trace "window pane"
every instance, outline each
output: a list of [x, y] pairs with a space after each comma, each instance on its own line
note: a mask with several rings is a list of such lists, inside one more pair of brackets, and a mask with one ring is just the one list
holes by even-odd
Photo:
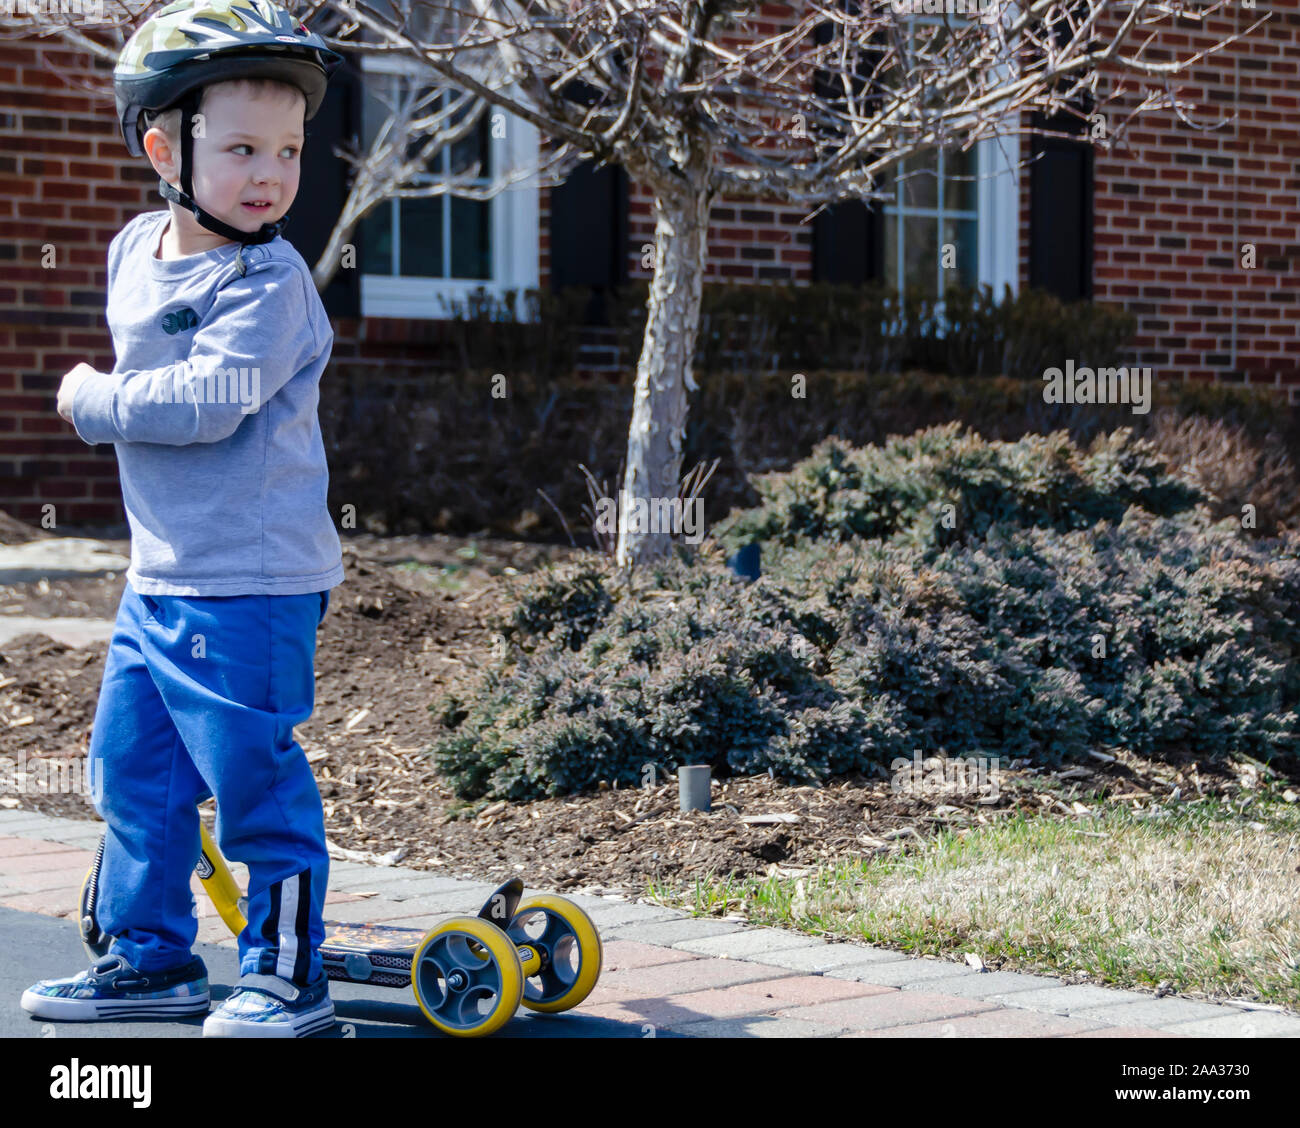
[[904, 222], [904, 246], [903, 250], [904, 288], [919, 286], [928, 297], [935, 297], [938, 277], [938, 221], [933, 217], [905, 217]]
[[359, 230], [363, 273], [385, 275], [393, 275], [392, 252], [392, 201], [383, 201], [359, 222]]
[[444, 196], [421, 198], [404, 198], [400, 200], [401, 243], [399, 268], [402, 276], [443, 277], [443, 243], [442, 236]]
[[[411, 102], [412, 120], [436, 113], [443, 101], [443, 96], [431, 97], [436, 87], [427, 84], [421, 86]], [[421, 131], [413, 131], [405, 150], [407, 160], [413, 160], [428, 140], [429, 133]], [[439, 168], [437, 154], [433, 154], [425, 166], [431, 173]], [[403, 77], [403, 98], [411, 97], [411, 79]]]
[[491, 265], [489, 232], [490, 216], [490, 202], [451, 198], [452, 262], [451, 271], [454, 278], [488, 280], [491, 276]]
[[467, 136], [451, 146], [449, 152], [452, 171], [459, 173], [468, 171], [476, 161], [481, 162], [478, 176], [484, 178], [491, 177], [490, 147], [487, 135], [491, 110], [485, 112], [475, 129]]
[[955, 256], [956, 266], [943, 270], [943, 285], [945, 290], [952, 285], [975, 287], [977, 280], [977, 220], [944, 219], [944, 243], [955, 245], [956, 252]]
[[373, 143], [383, 122], [391, 115], [390, 109], [380, 98], [387, 98], [392, 101], [394, 76], [376, 73], [367, 73], [363, 80], [363, 114], [362, 143], [367, 152]]
[[[978, 208], [977, 193], [978, 182], [974, 179], [978, 171], [976, 149], [973, 147], [964, 153], [957, 148], [944, 153], [945, 171], [945, 209], [974, 211]], [[967, 177], [972, 178], [967, 180], [949, 179], [953, 177]]]
[[889, 195], [888, 201], [882, 201], [883, 206], [895, 206], [897, 202], [897, 185], [896, 170], [894, 166], [889, 166], [877, 176], [879, 189]]
[[[474, 10], [468, 0], [452, 0], [448, 3], [431, 4], [414, 0], [368, 0], [368, 6], [382, 19], [397, 25], [400, 18], [405, 17], [407, 34], [418, 41], [433, 43], [445, 43], [456, 39], [456, 31], [473, 18]], [[368, 28], [361, 28], [358, 33], [362, 42], [385, 42], [382, 36]]]
[[[450, 167], [453, 173], [467, 172], [477, 160], [481, 162], [479, 176], [485, 178], [491, 177], [490, 140], [488, 135], [493, 108], [489, 106], [483, 113], [473, 131], [449, 148]], [[461, 123], [465, 115], [471, 112], [471, 101], [457, 92], [457, 102], [464, 102], [466, 108], [458, 111], [449, 126]]]
[[433, 43], [454, 41], [461, 24], [461, 13], [455, 10], [457, 5], [445, 3], [435, 4], [412, 4], [407, 0], [401, 6], [407, 17], [408, 34], [416, 38], [417, 42]]
[[919, 156], [910, 156], [901, 169], [900, 176], [904, 207], [913, 207], [935, 208], [937, 204], [937, 154], [934, 150]]

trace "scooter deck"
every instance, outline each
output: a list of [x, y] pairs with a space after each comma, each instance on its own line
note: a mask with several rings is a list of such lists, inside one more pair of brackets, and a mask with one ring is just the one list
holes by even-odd
[[[319, 951], [323, 967], [329, 979], [380, 986], [405, 987], [411, 983], [410, 968], [416, 952], [427, 933], [426, 929], [369, 923], [348, 923], [324, 921], [325, 937]], [[512, 878], [497, 888], [487, 899], [477, 915], [504, 928], [513, 917], [523, 891], [522, 879]]]
[[325, 939], [319, 950], [324, 969], [330, 979], [384, 986], [404, 987], [410, 985], [410, 968], [417, 949], [426, 934], [425, 930], [412, 928], [363, 923], [353, 924], [325, 921]]

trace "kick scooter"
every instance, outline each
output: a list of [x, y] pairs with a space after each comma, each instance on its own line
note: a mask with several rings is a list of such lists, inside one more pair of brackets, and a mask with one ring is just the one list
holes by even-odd
[[[412, 988], [420, 1010], [434, 1027], [454, 1037], [476, 1037], [492, 1034], [506, 1024], [520, 1005], [537, 1012], [558, 1013], [579, 1005], [594, 988], [601, 969], [603, 952], [599, 935], [587, 914], [575, 903], [554, 894], [538, 894], [521, 901], [524, 885], [518, 877], [499, 885], [475, 916], [451, 916], [427, 930], [370, 924], [352, 924], [324, 921], [325, 939], [319, 951], [328, 979], [379, 986]], [[233, 935], [238, 936], [246, 926], [246, 900], [206, 827], [200, 823], [201, 851], [195, 870], [214, 907]], [[107, 954], [113, 938], [101, 930], [94, 914], [105, 841], [103, 836], [80, 892], [78, 920], [83, 945], [93, 961]]]

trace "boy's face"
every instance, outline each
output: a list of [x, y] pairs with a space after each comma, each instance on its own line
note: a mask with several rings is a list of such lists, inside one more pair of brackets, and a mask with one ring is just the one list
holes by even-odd
[[[293, 203], [299, 186], [301, 150], [304, 142], [305, 99], [300, 95], [277, 91], [254, 98], [237, 85], [219, 84], [206, 89], [201, 105], [204, 133], [194, 138], [192, 180], [195, 201], [206, 211], [242, 231], [253, 233], [264, 223], [273, 223], [282, 217]], [[146, 151], [159, 174], [179, 188], [180, 153], [169, 146], [161, 130], [149, 130], [145, 139]], [[172, 208], [193, 235], [220, 239], [197, 223], [191, 214]], [[248, 206], [259, 201], [269, 206]], [[151, 146], [150, 135], [157, 135]]]

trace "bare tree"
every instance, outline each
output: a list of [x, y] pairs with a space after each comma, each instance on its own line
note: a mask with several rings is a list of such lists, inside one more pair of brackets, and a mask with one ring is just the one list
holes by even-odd
[[[536, 125], [547, 139], [605, 164], [619, 163], [654, 195], [656, 232], [647, 324], [638, 366], [623, 489], [646, 506], [677, 496], [700, 305], [710, 207], [718, 197], [780, 200], [818, 207], [841, 200], [883, 198], [882, 179], [909, 157], [1033, 131], [1028, 112], [1100, 115], [1111, 106], [1128, 107], [1122, 118], [1108, 114], [1105, 143], [1114, 143], [1137, 114], [1170, 107], [1186, 121], [1188, 109], [1171, 84], [1201, 59], [1253, 30], [1260, 21], [1198, 49], [1172, 49], [1225, 5], [1159, 0], [990, 0], [934, 4], [932, 0], [803, 0], [777, 15], [750, 0], [401, 0], [327, 0], [355, 20], [385, 50], [416, 56], [444, 78]], [[623, 567], [662, 556], [672, 543], [667, 531], [621, 526], [616, 557]], [[461, 63], [467, 53], [496, 50], [520, 94], [489, 88]], [[429, 9], [425, 35], [407, 21], [408, 12]], [[759, 31], [760, 14], [778, 29]]]

